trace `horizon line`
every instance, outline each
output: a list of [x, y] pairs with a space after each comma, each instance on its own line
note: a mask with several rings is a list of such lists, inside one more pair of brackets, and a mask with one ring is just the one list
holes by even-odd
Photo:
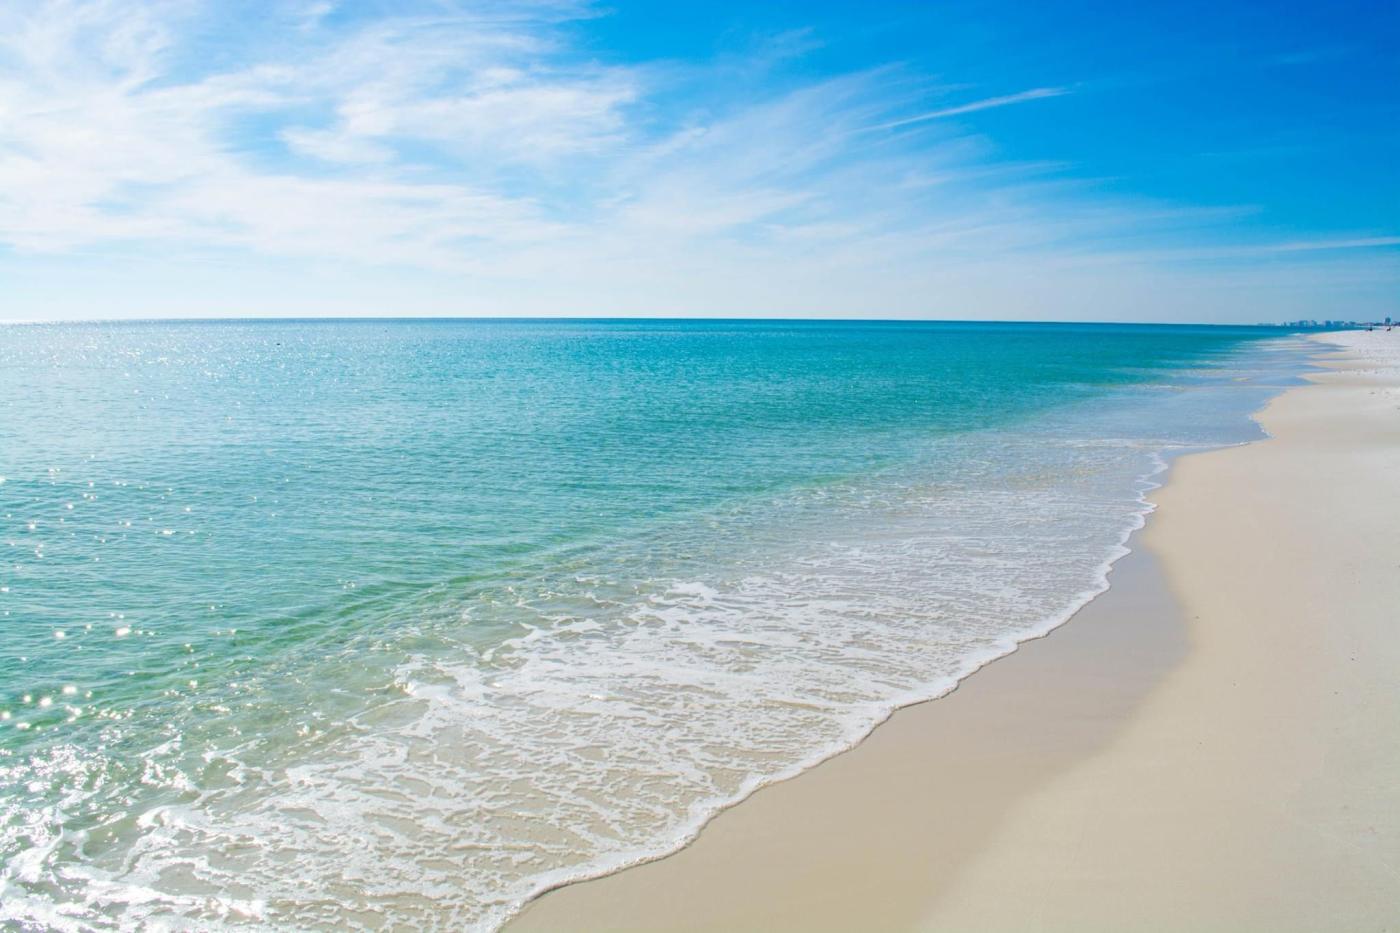
[[[0, 325], [9, 326], [95, 324], [225, 323], [394, 322], [618, 322], [757, 322], [883, 324], [1000, 324], [1198, 327], [1295, 327], [1294, 322], [1266, 321], [1211, 322], [1134, 320], [1096, 320], [1009, 318], [901, 317], [897, 318], [829, 316], [813, 317], [781, 315], [737, 315], [715, 316], [683, 315], [650, 316], [640, 315], [485, 315], [463, 314], [439, 315], [374, 315], [331, 314], [327, 315], [220, 315], [196, 316], [34, 318], [0, 318]], [[1334, 324], [1375, 324], [1384, 322], [1368, 320], [1317, 319], [1323, 327], [1329, 321]]]

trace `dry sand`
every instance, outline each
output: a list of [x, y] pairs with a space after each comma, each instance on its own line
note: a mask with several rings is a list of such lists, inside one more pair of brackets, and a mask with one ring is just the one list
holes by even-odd
[[1312, 384], [1283, 394], [1260, 417], [1273, 440], [1180, 459], [1156, 499], [1161, 506], [1112, 575], [1113, 588], [1064, 627], [972, 676], [950, 697], [900, 711], [857, 748], [720, 814], [691, 846], [672, 857], [550, 893], [529, 906], [510, 931], [549, 930], [1400, 930], [1400, 336], [1399, 332], [1338, 336], [1352, 347]]

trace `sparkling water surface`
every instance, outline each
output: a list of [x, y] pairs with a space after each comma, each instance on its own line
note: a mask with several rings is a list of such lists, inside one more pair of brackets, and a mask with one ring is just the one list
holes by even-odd
[[1307, 348], [1269, 328], [684, 321], [368, 321], [0, 325], [0, 922], [23, 928], [495, 928], [536, 891], [674, 849], [720, 807], [855, 742], [895, 706], [944, 692], [961, 676], [1056, 623], [1104, 586], [1104, 571], [1147, 510], [1142, 498], [1169, 453], [1257, 438], [1250, 414], [1302, 369]]

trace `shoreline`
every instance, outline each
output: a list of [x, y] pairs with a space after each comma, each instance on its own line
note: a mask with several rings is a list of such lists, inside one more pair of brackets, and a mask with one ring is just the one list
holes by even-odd
[[[726, 838], [697, 865], [684, 865], [717, 834], [731, 835], [729, 820], [744, 820], [748, 807], [769, 805], [772, 793], [789, 787], [815, 791], [777, 802], [776, 813], [762, 815], [761, 822], [797, 820], [804, 810], [826, 811], [826, 793], [853, 794], [891, 759], [903, 759], [897, 767], [913, 777], [911, 767], [921, 763], [906, 759], [908, 744], [937, 747], [939, 739], [952, 740], [966, 727], [969, 712], [991, 730], [1013, 728], [1020, 704], [1035, 702], [1057, 664], [1082, 665], [1090, 656], [1089, 645], [1067, 646], [1068, 621], [983, 664], [943, 695], [901, 706], [857, 743], [792, 776], [762, 786], [747, 797], [715, 814], [691, 841], [668, 854], [603, 875], [562, 884], [534, 898], [503, 928], [507, 931], [574, 929], [642, 930], [659, 928], [674, 930], [744, 929], [747, 920], [756, 928], [787, 928], [782, 917], [761, 913], [774, 896], [767, 877], [760, 888], [743, 891], [743, 910], [733, 910], [736, 878], [717, 878], [733, 848], [750, 844], [752, 839]], [[1113, 586], [1081, 607], [1070, 619], [1077, 634], [1115, 636], [1111, 629], [1116, 613], [1100, 610], [1109, 594], [1123, 590], [1145, 616], [1143, 631], [1117, 634], [1143, 636], [1140, 644], [1124, 646], [1134, 659], [1108, 680], [1106, 692], [1123, 708], [1141, 702], [1140, 678], [1153, 681], [1185, 654], [1184, 629], [1178, 624], [1160, 567], [1153, 555], [1135, 549], [1114, 563]], [[647, 887], [689, 889], [696, 884], [725, 886], [726, 905], [721, 916], [660, 918], [661, 903], [646, 905], [646, 914], [633, 919], [610, 908], [614, 898], [634, 900]], [[1029, 758], [1039, 767], [1052, 758], [1069, 767], [1084, 748], [1100, 744], [1113, 717], [1077, 704], [1071, 712], [1081, 726], [1073, 746], [1038, 750]], [[993, 766], [978, 775], [978, 783], [999, 782], [1003, 793], [1026, 794], [1035, 788], [1030, 772], [990, 753], [985, 761]], [[818, 845], [827, 846], [833, 834], [849, 835], [861, 826], [887, 826], [896, 815], [874, 800], [875, 810], [852, 810], [840, 829], [822, 829]], [[985, 837], [965, 814], [958, 817], [963, 832], [956, 849], [943, 840], [939, 850], [927, 853], [944, 868], [954, 867], [957, 855], [969, 855]], [[873, 746], [880, 765], [849, 770], [847, 760]], [[602, 889], [615, 879], [656, 872], [621, 891], [607, 892]], [[842, 922], [821, 928], [848, 929], [851, 922], [872, 922], [868, 905]], [[552, 910], [554, 898], [574, 897], [577, 890], [586, 902]], [[996, 679], [990, 704], [974, 686]], [[790, 924], [811, 928], [811, 919], [792, 917]], [[926, 708], [939, 710], [938, 717], [916, 715]], [[594, 918], [578, 925], [578, 913]], [[810, 787], [818, 781], [835, 787]], [[984, 821], [995, 814], [978, 813]], [[695, 880], [680, 877], [695, 872]], [[1139, 650], [1145, 642], [1152, 650]]]
[[704, 814], [663, 845], [621, 856], [618, 862], [579, 873], [569, 872], [542, 885], [503, 920], [499, 929], [515, 929], [517, 920], [537, 901], [566, 888], [596, 882], [677, 856], [693, 845], [715, 820], [728, 811], [741, 806], [766, 789], [801, 778], [858, 748], [903, 711], [950, 697], [971, 678], [992, 665], [1016, 654], [1029, 644], [1043, 640], [1065, 626], [1112, 589], [1112, 574], [1135, 553], [1132, 543], [1157, 507], [1151, 496], [1164, 484], [1175, 459], [1190, 453], [1239, 446], [1268, 438], [1262, 427], [1258, 437], [1203, 446], [1167, 447], [1156, 453], [1154, 467], [1136, 477], [1136, 510], [1097, 568], [1095, 582], [1073, 596], [1070, 605], [1032, 625], [1011, 634], [994, 651], [968, 657], [959, 673], [891, 698], [869, 725], [780, 772], [761, 777], [730, 800], [708, 800]]
[[[1198, 608], [1181, 578], [1181, 546], [1159, 530], [1160, 514], [1145, 529], [1132, 532], [1133, 549], [1113, 566], [1112, 585], [1044, 635], [1029, 638], [939, 698], [902, 706], [856, 746], [781, 782], [769, 784], [712, 818], [697, 838], [672, 854], [604, 876], [555, 888], [528, 903], [506, 929], [582, 929], [851, 928], [854, 923], [897, 929], [932, 927], [1059, 928], [1004, 889], [1007, 877], [1055, 875], [1052, 839], [1036, 838], [1038, 847], [998, 842], [1023, 830], [1017, 811], [1035, 808], [1037, 795], [1114, 750], [1138, 726], [1144, 710], [1199, 655]], [[1280, 443], [1270, 424], [1286, 401], [1329, 381], [1327, 373], [1275, 397], [1256, 418], [1269, 436], [1257, 443], [1174, 457], [1169, 483], [1146, 494], [1156, 506], [1179, 499], [1183, 464]], [[1065, 913], [1066, 925], [1095, 928], [1095, 913], [1076, 909]], [[1010, 876], [980, 870], [1004, 861]], [[1128, 913], [1118, 922], [1141, 922], [1143, 916]], [[1099, 928], [1111, 928], [1104, 913]]]
[[[678, 856], [695, 843], [716, 819], [767, 789], [796, 780], [859, 748], [894, 718], [911, 709], [950, 697], [975, 675], [982, 673], [991, 665], [1015, 655], [1028, 645], [1047, 638], [1075, 619], [1111, 590], [1113, 574], [1136, 553], [1129, 544], [1141, 531], [1156, 507], [1150, 496], [1162, 486], [1178, 453], [1161, 453], [1154, 469], [1138, 477], [1138, 512], [1098, 568], [1098, 579], [1092, 586], [1075, 595], [1071, 606], [1032, 627], [1010, 636], [1011, 640], [993, 653], [969, 658], [963, 670], [946, 681], [889, 701], [891, 705], [861, 733], [783, 771], [765, 777], [733, 799], [717, 804], [667, 848], [660, 848], [589, 873], [572, 875], [544, 885], [507, 916], [501, 928], [514, 930], [521, 915], [542, 898], [577, 885], [600, 882], [613, 876]], [[1161, 573], [1151, 567], [1137, 572], [1156, 580]]]

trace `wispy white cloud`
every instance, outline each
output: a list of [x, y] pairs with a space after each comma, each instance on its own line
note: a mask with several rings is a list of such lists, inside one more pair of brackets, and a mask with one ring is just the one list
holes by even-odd
[[950, 118], [956, 116], [1038, 100], [1062, 96], [1069, 93], [1069, 89], [1061, 87], [1042, 87], [1011, 94], [981, 99], [963, 104], [939, 108], [911, 116], [881, 123], [870, 128], [874, 130], [892, 129], [925, 122]]
[[1373, 253], [1392, 256], [1394, 261], [1400, 261], [1400, 236], [1354, 236], [1303, 240], [1287, 240], [1200, 245], [1175, 246], [1144, 250], [1125, 250], [1111, 255], [1112, 261], [1162, 264], [1236, 262], [1266, 262], [1281, 259], [1299, 263], [1328, 261], [1328, 254]]
[[[1216, 242], [1239, 211], [1115, 198], [1061, 177], [1055, 165], [1002, 162], [993, 143], [951, 120], [932, 133], [872, 133], [1060, 96], [1070, 91], [1052, 85], [930, 109], [928, 98], [949, 88], [886, 68], [814, 80], [765, 83], [746, 71], [736, 93], [713, 93], [706, 65], [612, 64], [571, 44], [569, 24], [598, 11], [568, 0], [501, 0], [470, 5], [441, 0], [356, 18], [356, 6], [307, 1], [280, 6], [251, 28], [237, 10], [196, 0], [49, 0], [0, 8], [0, 255], [14, 296], [48, 307], [76, 268], [93, 288], [69, 293], [65, 307], [102, 298], [85, 316], [165, 309], [180, 313], [742, 313], [1000, 316], [1085, 316], [1085, 296], [1107, 309], [1179, 300], [1199, 309], [1205, 285], [1166, 270], [1187, 252], [1233, 251], [1241, 281], [1265, 281], [1252, 264], [1266, 255], [1346, 253], [1395, 245], [1400, 237], [1280, 238], [1269, 248]], [[778, 36], [753, 55], [768, 67], [819, 44], [801, 31]], [[1368, 275], [1395, 275], [1391, 266], [1373, 264]], [[732, 61], [713, 66], [733, 77]]]
[[[122, 241], [169, 241], [183, 246], [244, 248], [436, 266], [455, 264], [454, 242], [479, 238], [500, 242], [548, 236], [555, 227], [528, 193], [502, 191], [494, 176], [506, 166], [542, 164], [595, 151], [621, 131], [618, 111], [634, 96], [630, 76], [618, 69], [555, 69], [529, 18], [492, 21], [447, 17], [404, 17], [302, 41], [277, 58], [249, 48], [249, 59], [226, 69], [180, 74], [177, 26], [193, 27], [190, 5], [108, 1], [100, 3], [53, 2], [28, 12], [11, 9], [0, 22], [0, 92], [5, 118], [0, 127], [0, 239], [20, 250], [58, 251]], [[297, 157], [367, 166], [349, 174], [297, 163]], [[397, 147], [439, 147], [444, 154], [402, 158]]]
[[[552, 30], [559, 6], [503, 6], [491, 15], [410, 15], [376, 19], [336, 32], [318, 26], [334, 11], [315, 4], [297, 15], [298, 30], [322, 30], [289, 46], [252, 47], [227, 69], [178, 72], [180, 27], [191, 31], [192, 10], [128, 0], [82, 5], [56, 0], [45, 10], [5, 22], [11, 64], [2, 87], [12, 118], [0, 131], [0, 238], [21, 250], [56, 251], [120, 242], [161, 242], [464, 270], [522, 267], [561, 245], [595, 262], [600, 248], [625, 253], [694, 249], [706, 238], [733, 237], [752, 248], [781, 241], [834, 244], [860, 235], [885, 236], [930, 225], [914, 207], [909, 181], [941, 168], [936, 228], [987, 229], [985, 206], [952, 182], [982, 173], [975, 140], [954, 138], [916, 153], [850, 142], [853, 135], [890, 108], [879, 73], [854, 74], [766, 96], [761, 93], [669, 126], [643, 127], [628, 112], [647, 90], [643, 71], [572, 60]], [[76, 66], [95, 40], [103, 43], [98, 68]]]
[[1367, 249], [1395, 246], [1400, 246], [1400, 237], [1392, 236], [1374, 236], [1343, 239], [1333, 239], [1288, 241], [1256, 247], [1259, 251], [1277, 253]]

